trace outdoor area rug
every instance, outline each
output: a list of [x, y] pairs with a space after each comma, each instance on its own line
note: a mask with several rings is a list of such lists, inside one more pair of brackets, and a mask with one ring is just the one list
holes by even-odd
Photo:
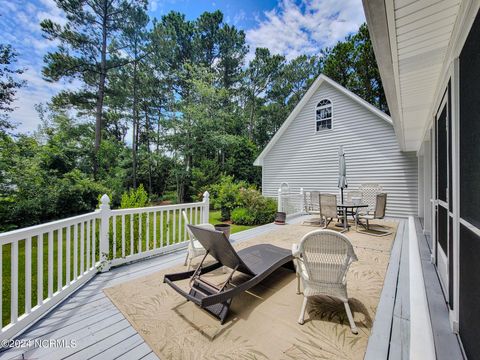
[[[296, 294], [296, 278], [293, 272], [281, 269], [251, 290], [233, 299], [229, 315], [224, 325], [192, 303], [187, 301], [163, 282], [164, 274], [185, 271], [181, 265], [105, 289], [106, 294], [160, 358], [165, 359], [363, 359], [383, 284], [392, 245], [398, 223], [385, 221], [381, 223], [388, 226], [392, 234], [382, 237], [374, 237], [352, 231], [346, 233], [353, 245], [359, 261], [352, 264], [347, 277], [350, 305], [360, 334], [354, 336], [351, 332], [342, 301], [326, 297], [310, 298], [304, 325], [299, 325], [297, 321], [304, 296]], [[303, 225], [284, 225], [275, 230], [233, 246], [238, 249], [261, 243], [269, 243], [290, 249], [292, 244], [300, 241], [302, 236], [318, 227]], [[226, 275], [221, 269], [208, 280], [220, 282]], [[182, 286], [188, 287], [186, 281]]]

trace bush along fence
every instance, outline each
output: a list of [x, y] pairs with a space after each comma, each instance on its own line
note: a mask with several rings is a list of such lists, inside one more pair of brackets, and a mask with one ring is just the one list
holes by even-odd
[[106, 195], [102, 195], [100, 208], [91, 213], [0, 234], [0, 278], [2, 282], [0, 289], [0, 307], [1, 321], [0, 340], [9, 339], [18, 334], [53, 307], [98, 273], [108, 271], [110, 267], [160, 254], [171, 252], [188, 245], [188, 237], [182, 215], [182, 211], [186, 211], [190, 224], [207, 223], [209, 218], [209, 192], [204, 192], [202, 202], [160, 206], [114, 210], [110, 209], [110, 198]]

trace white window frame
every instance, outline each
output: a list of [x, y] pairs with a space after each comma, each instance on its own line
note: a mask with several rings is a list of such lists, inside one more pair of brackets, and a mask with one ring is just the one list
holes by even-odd
[[[333, 103], [330, 99], [326, 98], [324, 98], [319, 101], [318, 102], [316, 107], [315, 108], [314, 116], [315, 120], [315, 131], [316, 133], [326, 131], [332, 130], [333, 128]], [[330, 117], [331, 127], [329, 128], [322, 128], [317, 130], [317, 123], [321, 121], [325, 121], [329, 118], [320, 120], [317, 119], [317, 111], [323, 109], [327, 108], [330, 107], [331, 111], [330, 110], [331, 115]], [[327, 105], [319, 105], [319, 104], [324, 101], [328, 101], [330, 103]]]

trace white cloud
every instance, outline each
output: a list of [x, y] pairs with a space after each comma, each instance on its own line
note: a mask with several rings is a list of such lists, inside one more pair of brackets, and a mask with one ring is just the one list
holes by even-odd
[[298, 4], [291, 0], [282, 0], [278, 8], [268, 11], [264, 13], [265, 20], [259, 20], [258, 26], [246, 32], [247, 41], [250, 46], [251, 52], [249, 56], [251, 60], [256, 47], [266, 47], [273, 53], [285, 55], [287, 59], [291, 59], [302, 54], [316, 54], [324, 47], [333, 45], [350, 33], [355, 32], [365, 20], [361, 0], [303, 0]]

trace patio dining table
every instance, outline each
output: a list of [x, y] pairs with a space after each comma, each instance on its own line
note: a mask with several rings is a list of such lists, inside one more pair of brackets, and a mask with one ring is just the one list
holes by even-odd
[[352, 209], [352, 212], [356, 213], [357, 212], [359, 208], [367, 208], [368, 206], [367, 204], [343, 203], [339, 203], [341, 204], [337, 204], [337, 209], [341, 210], [343, 214], [343, 219], [342, 223], [344, 223], [337, 226], [342, 226], [343, 225], [343, 229], [342, 233], [348, 231], [349, 229], [347, 214], [348, 213], [347, 209]]

